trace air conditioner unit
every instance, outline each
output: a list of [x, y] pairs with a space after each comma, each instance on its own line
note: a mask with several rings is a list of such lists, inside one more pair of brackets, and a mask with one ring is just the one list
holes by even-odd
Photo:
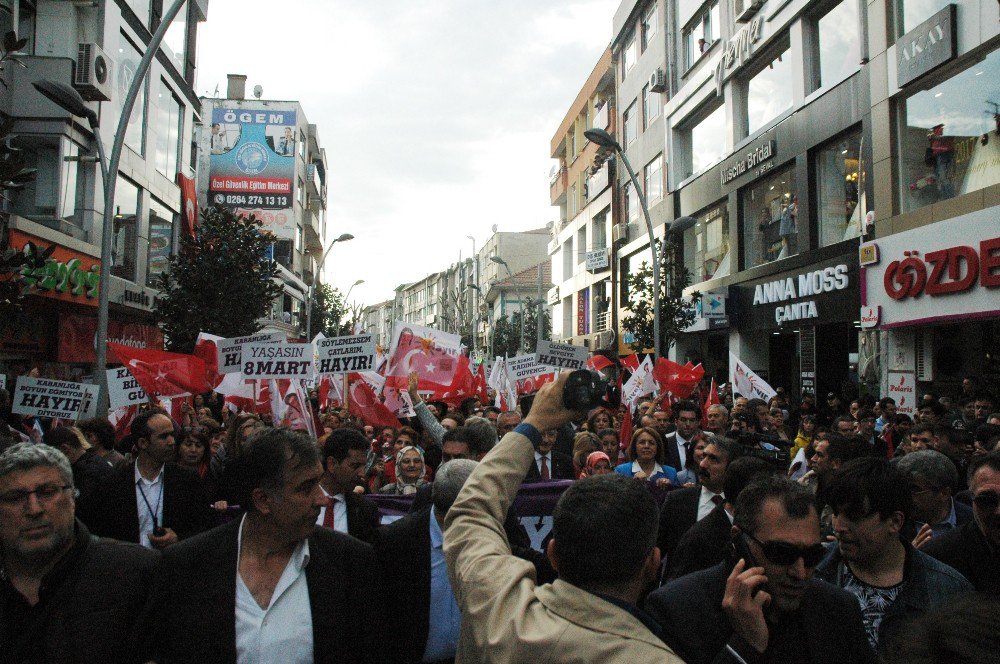
[[664, 92], [666, 89], [666, 74], [662, 68], [657, 68], [650, 76], [648, 84], [651, 92]]
[[627, 223], [618, 223], [613, 226], [612, 231], [612, 242], [615, 243], [626, 244], [629, 240], [629, 229]]
[[754, 16], [761, 7], [765, 4], [765, 0], [733, 0], [733, 12], [736, 22], [745, 22]]
[[110, 101], [112, 93], [112, 61], [107, 55], [96, 43], [78, 43], [78, 56], [74, 76], [73, 85], [80, 93], [83, 98], [90, 101]]

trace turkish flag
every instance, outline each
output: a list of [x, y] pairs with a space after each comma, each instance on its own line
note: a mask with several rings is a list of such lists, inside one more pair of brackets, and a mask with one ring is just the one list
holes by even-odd
[[623, 357], [619, 359], [623, 367], [634, 373], [634, 372], [638, 370], [640, 363], [637, 355], [634, 353]]
[[124, 364], [142, 388], [149, 396], [166, 397], [203, 393], [213, 389], [206, 379], [206, 369], [204, 361], [196, 356], [149, 349], [140, 349], [109, 342], [107, 346], [112, 355], [111, 359]]
[[459, 405], [463, 399], [476, 395], [476, 389], [475, 380], [471, 372], [469, 358], [461, 354], [458, 358], [452, 381], [447, 388], [435, 390], [430, 398], [431, 401], [443, 401], [451, 405]]
[[197, 357], [201, 358], [206, 366], [206, 379], [213, 387], [218, 387], [226, 375], [218, 373], [218, 365], [217, 342], [223, 340], [223, 337], [204, 332], [200, 332], [197, 338], [193, 353]]
[[667, 393], [676, 399], [686, 399], [692, 394], [704, 375], [704, 370], [701, 365], [693, 366], [689, 363], [682, 365], [661, 357], [656, 360], [653, 371], [653, 376], [658, 385], [661, 392]]
[[475, 396], [477, 396], [482, 404], [487, 404], [489, 401], [486, 376], [485, 375], [485, 363], [481, 362], [478, 367], [474, 380], [475, 386]]
[[186, 176], [179, 172], [177, 175], [177, 180], [181, 193], [181, 203], [183, 226], [184, 232], [189, 235], [194, 236], [196, 227], [198, 222], [198, 206], [195, 180]]
[[131, 433], [131, 425], [138, 413], [138, 405], [130, 405], [123, 407], [111, 410], [108, 418], [114, 428], [114, 438], [117, 443]]
[[347, 399], [349, 412], [359, 417], [367, 424], [385, 427], [400, 428], [400, 422], [384, 404], [379, 401], [371, 387], [356, 374], [350, 376]]
[[594, 355], [587, 360], [586, 365], [589, 368], [595, 371], [601, 371], [606, 368], [614, 366], [614, 362], [608, 358], [602, 355]]
[[711, 380], [710, 388], [704, 402], [702, 410], [703, 414], [702, 419], [702, 428], [706, 429], [708, 425], [707, 416], [708, 408], [712, 405], [719, 404], [720, 402], [716, 383], [714, 377]]

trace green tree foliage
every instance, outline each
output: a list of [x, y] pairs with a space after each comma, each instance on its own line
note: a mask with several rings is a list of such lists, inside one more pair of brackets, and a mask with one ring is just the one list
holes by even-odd
[[[541, 309], [542, 325], [542, 340], [551, 340], [551, 322], [548, 308], [544, 302], [527, 298], [525, 304], [526, 311], [524, 353], [536, 353], [538, 336], [538, 321], [539, 309]], [[520, 331], [520, 312], [515, 312], [514, 317]]]
[[182, 237], [180, 253], [171, 256], [169, 269], [159, 280], [161, 295], [155, 303], [154, 312], [163, 330], [168, 350], [191, 353], [200, 330], [226, 337], [250, 335], [261, 329], [260, 319], [268, 315], [274, 299], [282, 293], [282, 287], [273, 281], [277, 273], [277, 264], [266, 259], [265, 252], [273, 239], [270, 234], [262, 232], [260, 222], [253, 217], [241, 217], [219, 206], [203, 210], [194, 237]]
[[546, 307], [540, 301], [527, 298], [525, 302], [526, 317], [525, 322], [525, 343], [522, 347], [521, 332], [521, 311], [516, 311], [510, 316], [504, 315], [497, 320], [493, 327], [492, 337], [493, 352], [495, 356], [513, 357], [517, 355], [535, 353], [537, 346], [537, 322], [538, 308], [542, 306], [543, 328], [543, 340], [551, 340], [551, 329], [549, 313]]
[[320, 331], [327, 337], [345, 336], [351, 334], [360, 316], [360, 308], [356, 306], [352, 307], [347, 304], [344, 295], [341, 291], [326, 284], [322, 284], [316, 287], [314, 296], [311, 329], [307, 335], [310, 340]]
[[[661, 256], [660, 321], [661, 352], [665, 353], [674, 343], [678, 335], [694, 321], [694, 303], [701, 296], [697, 292], [685, 299], [682, 291], [689, 286], [691, 281], [690, 272], [677, 260], [674, 245], [667, 243]], [[622, 319], [622, 329], [634, 335], [635, 341], [629, 345], [638, 353], [651, 352], [654, 347], [654, 316], [652, 266], [644, 261], [638, 271], [626, 275], [627, 279], [628, 296], [624, 304], [629, 311]], [[660, 252], [661, 242], [656, 241], [656, 249]]]

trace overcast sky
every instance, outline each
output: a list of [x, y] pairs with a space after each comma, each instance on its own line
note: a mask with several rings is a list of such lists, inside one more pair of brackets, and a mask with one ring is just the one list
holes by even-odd
[[316, 124], [328, 161], [328, 238], [351, 232], [356, 239], [334, 247], [326, 261], [326, 281], [345, 291], [359, 278], [367, 282], [353, 289], [351, 300], [368, 305], [390, 298], [396, 285], [419, 279], [472, 254], [471, 234], [481, 249], [495, 223], [502, 232], [540, 228], [559, 215], [549, 204], [550, 139], [610, 40], [613, 14], [621, 0], [434, 0], [430, 2], [343, 0], [211, 0], [208, 21], [199, 26], [198, 94], [226, 96], [226, 73], [247, 74], [247, 95], [259, 83], [264, 99], [299, 100], [310, 123]]

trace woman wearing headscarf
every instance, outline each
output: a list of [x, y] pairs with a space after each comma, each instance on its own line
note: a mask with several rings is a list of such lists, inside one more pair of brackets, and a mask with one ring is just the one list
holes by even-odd
[[579, 475], [579, 479], [595, 475], [609, 474], [614, 472], [614, 467], [609, 459], [608, 455], [601, 451], [595, 451], [588, 455], [584, 466]]
[[413, 446], [405, 446], [397, 453], [395, 461], [396, 475], [396, 481], [382, 487], [378, 493], [394, 495], [406, 495], [415, 494], [420, 487], [428, 483], [424, 478], [425, 467], [423, 454], [419, 447]]

